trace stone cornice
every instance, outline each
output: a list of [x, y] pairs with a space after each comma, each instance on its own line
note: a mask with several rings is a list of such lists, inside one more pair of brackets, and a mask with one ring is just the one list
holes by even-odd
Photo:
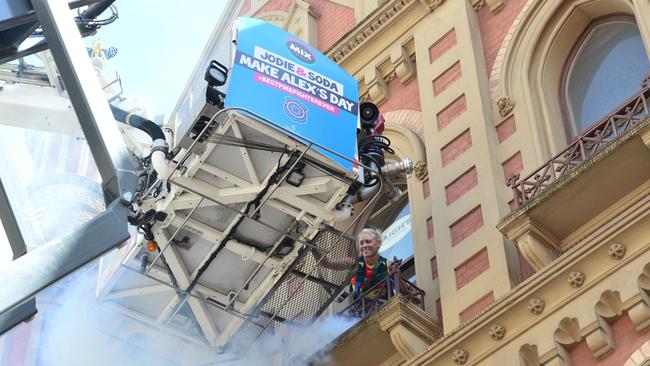
[[502, 233], [509, 239], [516, 241], [524, 234], [531, 232], [543, 239], [543, 241], [559, 248], [559, 241], [546, 229], [533, 219], [525, 215], [517, 217], [517, 220], [512, 221], [508, 226], [502, 228]]
[[326, 349], [330, 349], [343, 344], [354, 338], [359, 334], [363, 332], [368, 328], [372, 326], [377, 326], [378, 322], [390, 309], [389, 304], [396, 302], [403, 303], [408, 303], [402, 296], [395, 296], [386, 304], [377, 311], [364, 318], [341, 336], [333, 341], [328, 345], [323, 348]]
[[[646, 196], [645, 204], [633, 207], [628, 211], [621, 213], [618, 217], [597, 230], [588, 240], [574, 247], [541, 271], [536, 273], [520, 286], [499, 299], [492, 305], [475, 318], [449, 333], [428, 348], [425, 352], [410, 360], [405, 364], [410, 365], [421, 364], [422, 360], [432, 361], [459, 347], [471, 337], [480, 336], [479, 332], [494, 322], [501, 322], [500, 319], [513, 309], [524, 305], [531, 296], [533, 296], [557, 278], [565, 276], [565, 269], [572, 267], [597, 251], [606, 248], [611, 239], [612, 234], [622, 227], [626, 227], [640, 219], [634, 212], [648, 212], [649, 203]], [[550, 317], [556, 312], [598, 284], [613, 273], [618, 271], [641, 256], [647, 254], [650, 249], [650, 242], [633, 253], [631, 253], [614, 265], [591, 279], [579, 289], [574, 291], [567, 287], [566, 294], [560, 302], [552, 304], [547, 304], [547, 309], [523, 329], [519, 329], [509, 333], [502, 342], [472, 358], [472, 363], [477, 364], [513, 339], [532, 327]], [[625, 307], [629, 308], [638, 303], [638, 295], [630, 299], [623, 299]], [[590, 331], [596, 324], [585, 324], [584, 332]], [[636, 198], [643, 201], [642, 197]]]
[[385, 330], [389, 329], [400, 323], [405, 325], [419, 336], [426, 339], [431, 343], [435, 340], [434, 336], [437, 326], [425, 312], [409, 303], [405, 301], [396, 301], [386, 305], [386, 312], [383, 317], [378, 320], [381, 328]]
[[415, 6], [422, 6], [424, 2], [426, 7], [433, 11], [437, 7], [445, 1], [443, 0], [432, 1], [404, 0], [393, 0], [388, 2], [376, 10], [355, 27], [354, 29], [343, 37], [324, 53], [329, 57], [336, 62], [340, 63], [367, 43], [371, 39], [384, 30], [404, 13]]

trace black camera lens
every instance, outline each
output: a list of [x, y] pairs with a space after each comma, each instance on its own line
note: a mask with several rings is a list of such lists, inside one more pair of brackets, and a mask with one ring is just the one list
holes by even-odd
[[360, 105], [360, 116], [361, 124], [363, 128], [371, 128], [375, 125], [380, 114], [378, 109], [375, 104], [369, 102], [365, 102]]

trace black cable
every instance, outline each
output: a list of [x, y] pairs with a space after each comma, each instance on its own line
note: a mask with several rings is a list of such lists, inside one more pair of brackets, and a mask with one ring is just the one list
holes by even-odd
[[154, 141], [160, 139], [165, 140], [165, 136], [162, 128], [153, 122], [145, 118], [135, 114], [133, 114], [113, 105], [110, 105], [111, 110], [115, 119], [118, 121], [126, 124], [141, 130], [148, 134], [152, 139]]
[[373, 134], [365, 137], [359, 142], [359, 151], [363, 151], [371, 148], [375, 148], [383, 150], [390, 154], [395, 154], [394, 150], [390, 147], [391, 141], [386, 136]]
[[[119, 18], [118, 11], [116, 7], [111, 4], [116, 0], [109, 0], [94, 4], [88, 7], [84, 12], [80, 14], [76, 17], [77, 21], [80, 25], [94, 27], [107, 25], [112, 23]], [[94, 19], [103, 13], [107, 9], [111, 9], [111, 14], [108, 18], [100, 19]]]
[[[363, 186], [367, 188], [372, 187], [378, 184], [379, 184], [379, 179], [378, 175], [374, 175], [369, 181], [370, 182], [364, 182]], [[381, 166], [377, 160], [372, 155], [364, 154], [365, 155], [360, 155], [360, 157], [363, 161], [363, 159], [367, 159], [375, 163], [376, 166], [379, 167]], [[368, 163], [364, 161], [364, 164], [369, 165]], [[368, 173], [372, 175], [372, 172]]]

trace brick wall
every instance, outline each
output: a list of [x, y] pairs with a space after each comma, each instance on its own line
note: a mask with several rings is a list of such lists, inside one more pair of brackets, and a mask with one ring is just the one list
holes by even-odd
[[449, 31], [438, 40], [434, 44], [430, 46], [429, 51], [430, 61], [431, 63], [437, 59], [447, 51], [457, 44], [455, 29], [453, 28]]
[[469, 236], [481, 227], [482, 227], [484, 223], [482, 213], [481, 206], [479, 205], [454, 223], [450, 227], [452, 246], [456, 245]]
[[442, 73], [442, 74], [435, 78], [433, 82], [434, 96], [438, 95], [445, 90], [452, 84], [462, 76], [462, 72], [459, 61], [456, 63]]
[[483, 310], [489, 306], [494, 303], [494, 295], [492, 291], [487, 294], [471, 305], [460, 313], [459, 314], [460, 319], [461, 323], [466, 321], [472, 318], [478, 314]]
[[246, 0], [239, 13], [240, 16], [246, 14], [251, 8], [251, 0]]
[[485, 60], [488, 74], [491, 72], [497, 54], [501, 45], [516, 17], [522, 9], [527, 0], [508, 0], [503, 8], [495, 14], [492, 14], [488, 6], [484, 6], [478, 13], [479, 27], [481, 35]]
[[383, 113], [399, 110], [405, 110], [403, 109], [421, 111], [419, 89], [417, 79], [411, 79], [405, 86], [400, 82], [399, 78], [394, 78], [387, 83], [388, 99], [380, 104], [380, 108]]
[[452, 102], [437, 114], [437, 122], [438, 130], [440, 130], [448, 125], [452, 122], [464, 112], [465, 112], [467, 108], [465, 95], [463, 94]]
[[435, 257], [431, 258], [431, 265], [432, 277], [434, 280], [438, 278], [438, 273], [437, 258], [434, 256]]
[[472, 145], [470, 130], [468, 129], [455, 138], [441, 149], [442, 166], [445, 166], [457, 158], [470, 148]]
[[288, 12], [291, 8], [293, 0], [270, 0], [261, 7], [255, 12], [255, 15], [259, 15], [266, 12], [275, 11], [279, 11]]
[[427, 233], [427, 237], [430, 239], [433, 237], [434, 231], [432, 217], [428, 217], [426, 220]]
[[313, 10], [320, 15], [317, 26], [318, 34], [318, 49], [324, 51], [328, 49], [338, 40], [351, 30], [355, 25], [354, 9], [328, 0], [308, 0]]
[[522, 153], [518, 152], [517, 153], [502, 163], [503, 173], [506, 180], [510, 178], [513, 174], [520, 173], [523, 169], [523, 164], [521, 154]]
[[516, 126], [515, 122], [514, 115], [512, 115], [496, 126], [496, 130], [498, 138], [498, 142], [501, 143], [509, 137], [516, 132]]
[[447, 205], [449, 205], [455, 201], [469, 191], [478, 184], [476, 168], [472, 166], [472, 168], [465, 172], [459, 177], [445, 187], [446, 198], [447, 200]]
[[455, 269], [455, 275], [457, 288], [459, 289], [487, 270], [490, 266], [487, 248], [484, 248], [457, 267]]
[[[352, 29], [355, 25], [354, 9], [328, 0], [307, 0], [311, 7], [319, 16], [317, 23], [318, 41], [318, 49], [324, 51], [330, 48], [335, 42]], [[272, 11], [280, 11], [287, 12], [290, 10], [294, 0], [270, 0], [259, 9], [255, 14], [258, 15]]]
[[599, 360], [594, 359], [591, 351], [584, 340], [571, 350], [570, 355], [571, 365], [591, 366], [623, 365], [628, 359], [641, 345], [650, 340], [650, 331], [639, 333], [636, 331], [633, 323], [627, 314], [625, 314], [611, 325], [613, 338], [615, 347], [614, 351], [605, 356]]

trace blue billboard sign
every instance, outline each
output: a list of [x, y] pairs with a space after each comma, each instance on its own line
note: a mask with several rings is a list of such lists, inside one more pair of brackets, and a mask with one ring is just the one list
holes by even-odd
[[[246, 17], [238, 19], [236, 53], [229, 80], [229, 86], [225, 103], [226, 107], [241, 107], [260, 115], [300, 135], [340, 154], [351, 160], [355, 158], [358, 105], [358, 85], [356, 80], [334, 62], [297, 37], [281, 29], [260, 20]], [[353, 163], [329, 153], [320, 151], [349, 171], [354, 169]]]

